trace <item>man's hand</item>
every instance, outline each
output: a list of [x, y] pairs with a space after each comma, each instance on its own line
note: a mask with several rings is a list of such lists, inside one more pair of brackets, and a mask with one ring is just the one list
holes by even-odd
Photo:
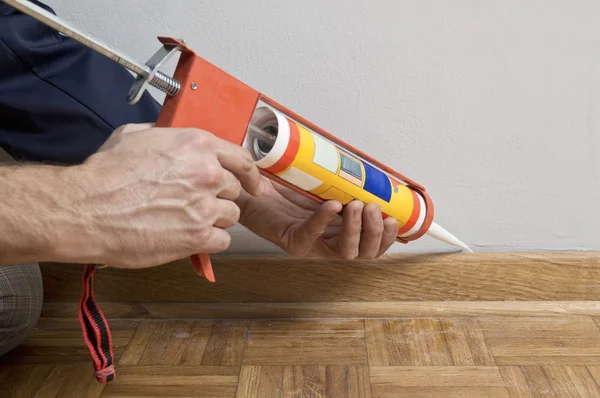
[[[22, 212], [23, 217], [11, 225], [5, 224], [0, 249], [5, 250], [1, 258], [4, 263], [27, 261], [54, 261], [80, 263], [100, 263], [115, 267], [138, 268], [158, 265], [199, 253], [215, 253], [225, 250], [230, 245], [230, 236], [224, 229], [235, 225], [240, 218], [240, 210], [235, 201], [242, 190], [258, 196], [264, 188], [264, 182], [249, 153], [244, 149], [200, 130], [154, 128], [150, 125], [129, 125], [116, 130], [102, 148], [82, 165], [62, 168], [39, 166], [16, 167], [22, 178], [12, 180], [13, 210], [7, 202], [2, 211]], [[21, 257], [10, 258], [11, 245], [4, 240], [16, 229], [18, 235], [23, 235], [29, 221], [39, 228], [29, 234], [33, 236], [44, 234], [51, 247], [36, 251], [30, 247], [29, 257], [21, 252]], [[43, 194], [30, 186], [28, 191], [26, 184], [40, 184]], [[39, 181], [27, 177], [26, 167], [31, 175], [37, 173]], [[16, 195], [28, 195], [19, 205]], [[20, 243], [13, 247], [27, 248], [27, 243]]]
[[276, 244], [292, 255], [298, 257], [317, 257], [351, 259], [372, 259], [382, 256], [397, 239], [398, 222], [390, 217], [383, 220], [380, 207], [375, 204], [364, 205], [361, 201], [352, 201], [344, 208], [343, 217], [337, 215], [342, 209], [342, 204], [336, 201], [327, 201], [322, 204], [317, 203], [283, 186], [263, 177], [266, 189], [261, 197], [254, 198], [243, 191], [238, 201], [242, 210], [240, 222], [256, 234]]

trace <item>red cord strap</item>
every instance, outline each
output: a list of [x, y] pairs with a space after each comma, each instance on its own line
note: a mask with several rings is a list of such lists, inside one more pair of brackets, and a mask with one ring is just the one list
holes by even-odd
[[[93, 279], [94, 273], [100, 266], [88, 263], [85, 267], [82, 280], [83, 288], [82, 296], [80, 301], [78, 315], [84, 339], [88, 347], [94, 362], [95, 375], [100, 384], [115, 380], [115, 371], [113, 363], [113, 358], [112, 339], [108, 323], [104, 315], [96, 303], [93, 288]], [[214, 283], [214, 275], [212, 272], [211, 262], [207, 255], [192, 256], [192, 261], [195, 271], [200, 275], [205, 277]]]
[[104, 383], [114, 380], [115, 376], [113, 361], [112, 339], [106, 318], [96, 303], [93, 290], [93, 276], [98, 266], [90, 264], [86, 264], [83, 276], [83, 291], [79, 307], [79, 317], [84, 339], [90, 351], [94, 362], [95, 376], [100, 383]]

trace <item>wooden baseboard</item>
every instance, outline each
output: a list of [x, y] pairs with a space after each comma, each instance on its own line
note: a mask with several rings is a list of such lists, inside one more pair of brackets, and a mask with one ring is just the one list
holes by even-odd
[[[373, 261], [331, 261], [296, 259], [280, 255], [268, 256], [214, 256], [213, 261], [217, 281], [213, 284], [196, 275], [188, 260], [142, 270], [101, 269], [95, 275], [95, 292], [97, 301], [107, 303], [126, 303], [134, 308], [139, 304], [149, 306], [160, 303], [238, 303], [346, 303], [405, 303], [411, 308], [416, 303], [424, 302], [527, 301], [600, 301], [600, 251], [578, 251], [572, 252], [462, 253], [390, 255]], [[42, 264], [46, 303], [77, 303], [81, 294], [81, 265]]]
[[[98, 303], [107, 318], [204, 319], [331, 319], [337, 318], [350, 319], [389, 318], [454, 317], [550, 317], [595, 316], [600, 320], [600, 301], [494, 301], [412, 302], [368, 302], [268, 303], [127, 303], [102, 302]], [[42, 318], [73, 318], [77, 316], [78, 302], [46, 302], [42, 312]]]

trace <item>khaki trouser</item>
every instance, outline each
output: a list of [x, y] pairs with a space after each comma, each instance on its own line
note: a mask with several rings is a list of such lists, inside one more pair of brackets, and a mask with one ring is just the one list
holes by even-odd
[[17, 265], [0, 265], [0, 357], [12, 350], [22, 343], [36, 324], [41, 313], [43, 298], [43, 290], [41, 272], [37, 263]]

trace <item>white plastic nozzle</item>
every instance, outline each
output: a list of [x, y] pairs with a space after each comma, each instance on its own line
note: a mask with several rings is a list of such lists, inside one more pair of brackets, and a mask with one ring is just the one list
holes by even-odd
[[427, 232], [427, 236], [428, 235], [436, 239], [447, 243], [454, 246], [459, 247], [469, 252], [473, 252], [468, 246], [435, 222], [432, 222], [431, 226]]

